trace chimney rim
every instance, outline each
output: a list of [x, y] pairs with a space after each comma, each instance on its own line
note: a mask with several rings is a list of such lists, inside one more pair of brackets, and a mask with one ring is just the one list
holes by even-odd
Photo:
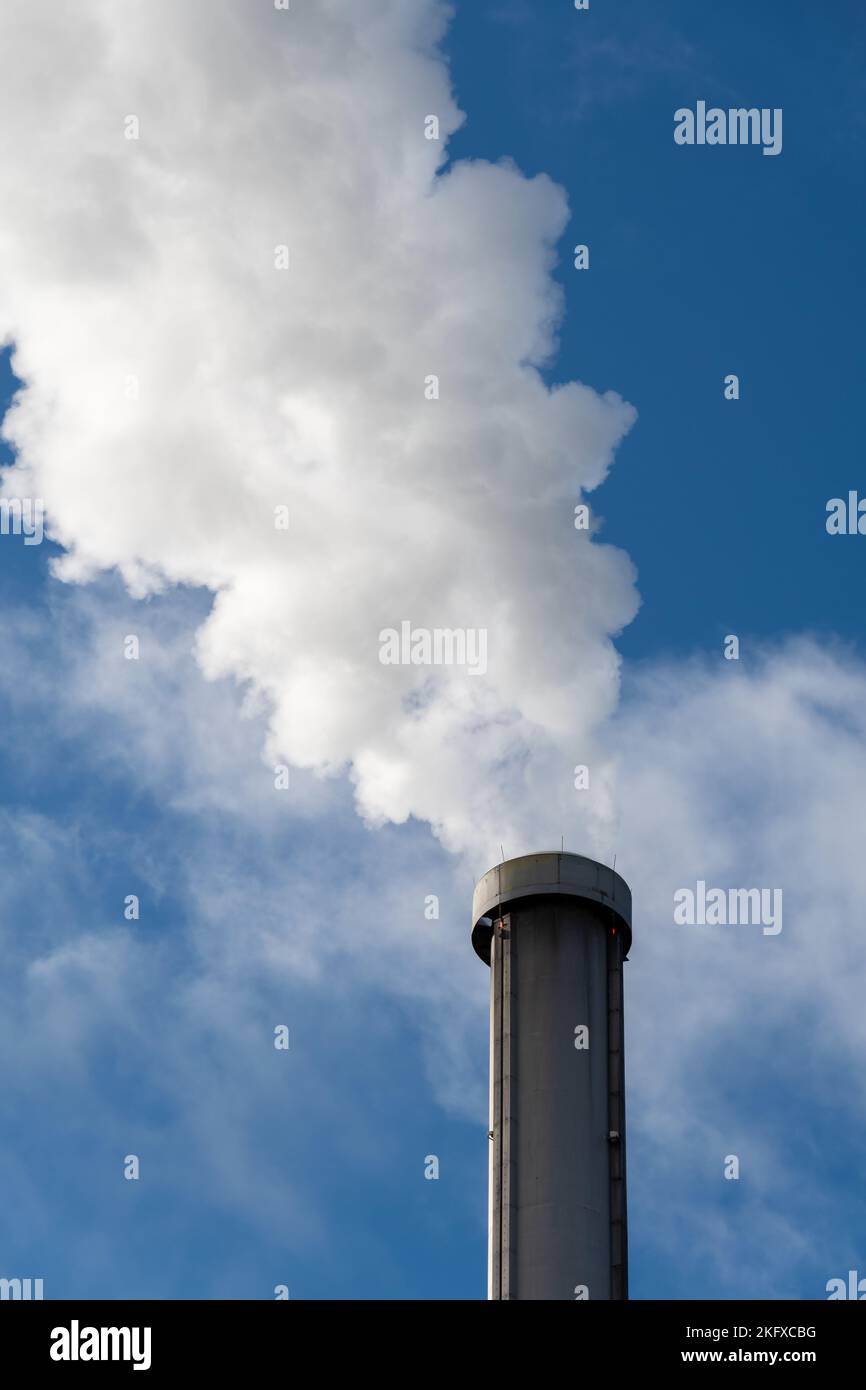
[[477, 954], [489, 965], [492, 921], [509, 911], [512, 905], [529, 900], [554, 900], [563, 896], [573, 897], [602, 910], [598, 915], [602, 920], [609, 916], [611, 929], [621, 931], [623, 939], [623, 959], [628, 955], [632, 939], [632, 894], [625, 879], [609, 866], [586, 856], [560, 850], [520, 856], [504, 861], [490, 869], [479, 879], [474, 890], [472, 916], [472, 943]]

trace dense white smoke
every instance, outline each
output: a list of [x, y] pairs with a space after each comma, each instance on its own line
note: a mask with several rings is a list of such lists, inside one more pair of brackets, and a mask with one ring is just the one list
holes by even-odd
[[[486, 856], [554, 842], [583, 807], [582, 844], [593, 847], [606, 822], [601, 771], [588, 798], [575, 795], [572, 766], [589, 762], [592, 732], [617, 703], [618, 661], [611, 640], [637, 609], [629, 560], [573, 526], [574, 505], [602, 480], [635, 412], [617, 396], [573, 383], [549, 389], [539, 371], [554, 349], [561, 294], [552, 274], [568, 215], [564, 194], [544, 176], [526, 180], [512, 165], [465, 162], [444, 169], [448, 138], [462, 121], [437, 47], [448, 13], [439, 0], [321, 0], [283, 10], [238, 0], [81, 0], [74, 7], [24, 0], [0, 12], [4, 75], [0, 98], [5, 206], [0, 242], [0, 336], [16, 343], [16, 368], [26, 385], [4, 428], [19, 457], [4, 494], [45, 499], [48, 533], [66, 549], [56, 571], [71, 582], [116, 566], [136, 597], [175, 583], [208, 586], [216, 598], [196, 642], [204, 673], [237, 677], [271, 713], [268, 758], [323, 772], [349, 771], [368, 821], [426, 819], [449, 847]], [[382, 665], [379, 632], [407, 622], [414, 628], [486, 631], [486, 673], [473, 675], [464, 666]]]

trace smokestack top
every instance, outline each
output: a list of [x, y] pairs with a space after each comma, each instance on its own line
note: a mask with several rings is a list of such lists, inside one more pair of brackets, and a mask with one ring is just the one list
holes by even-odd
[[503, 862], [488, 871], [478, 882], [474, 891], [472, 943], [477, 954], [489, 965], [490, 961], [491, 919], [497, 918], [517, 900], [554, 898], [561, 895], [576, 897], [598, 905], [603, 909], [602, 916], [609, 917], [612, 929], [621, 932], [623, 937], [623, 959], [628, 955], [632, 939], [631, 917], [632, 913], [631, 892], [624, 879], [608, 866], [580, 855], [566, 852], [549, 852], [523, 856]]

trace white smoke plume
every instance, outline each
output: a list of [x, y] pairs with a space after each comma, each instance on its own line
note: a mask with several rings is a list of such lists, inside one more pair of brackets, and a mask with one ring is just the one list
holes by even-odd
[[[494, 857], [557, 842], [566, 822], [590, 849], [606, 832], [605, 776], [583, 801], [572, 788], [572, 765], [589, 762], [593, 731], [617, 704], [618, 660], [611, 639], [637, 611], [632, 569], [625, 555], [573, 526], [574, 506], [602, 481], [635, 411], [615, 394], [572, 383], [550, 388], [541, 373], [553, 354], [562, 294], [553, 275], [569, 216], [563, 192], [544, 176], [528, 179], [509, 163], [447, 162], [447, 139], [462, 122], [438, 46], [449, 14], [439, 0], [298, 1], [287, 11], [237, 0], [80, 0], [73, 8], [39, 0], [10, 0], [0, 14], [4, 75], [0, 96], [2, 186], [7, 192], [0, 242], [0, 338], [13, 343], [24, 388], [4, 425], [18, 462], [5, 478], [5, 496], [44, 498], [48, 534], [65, 549], [56, 573], [78, 583], [115, 566], [137, 598], [176, 584], [208, 587], [215, 601], [196, 639], [202, 672], [235, 677], [270, 714], [267, 759], [354, 779], [358, 808], [369, 822], [427, 820], [449, 848]], [[414, 628], [487, 630], [487, 673], [473, 677], [464, 667], [382, 665], [379, 632], [408, 621]], [[276, 529], [276, 508], [287, 508], [288, 530]]]

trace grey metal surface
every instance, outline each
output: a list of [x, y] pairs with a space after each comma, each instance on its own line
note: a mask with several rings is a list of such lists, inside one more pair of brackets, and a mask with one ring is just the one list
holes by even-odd
[[563, 852], [548, 852], [511, 859], [491, 869], [476, 883], [473, 898], [473, 944], [478, 954], [489, 964], [489, 919], [499, 915], [520, 899], [547, 898], [563, 895], [581, 898], [609, 908], [616, 918], [624, 939], [624, 958], [628, 955], [632, 936], [631, 927], [632, 905], [630, 889], [624, 879], [609, 867], [584, 856]]
[[[604, 866], [578, 856], [539, 855], [500, 865], [494, 890], [503, 904], [490, 904], [490, 874], [476, 888], [473, 919], [477, 930], [493, 908], [488, 938], [472, 937], [481, 956], [486, 940], [491, 968], [490, 1211], [489, 1296], [498, 1299], [574, 1299], [585, 1288], [590, 1299], [627, 1298], [622, 976], [626, 924], [630, 927], [630, 894], [626, 883]], [[575, 1029], [589, 1028], [589, 1048], [575, 1048]]]

